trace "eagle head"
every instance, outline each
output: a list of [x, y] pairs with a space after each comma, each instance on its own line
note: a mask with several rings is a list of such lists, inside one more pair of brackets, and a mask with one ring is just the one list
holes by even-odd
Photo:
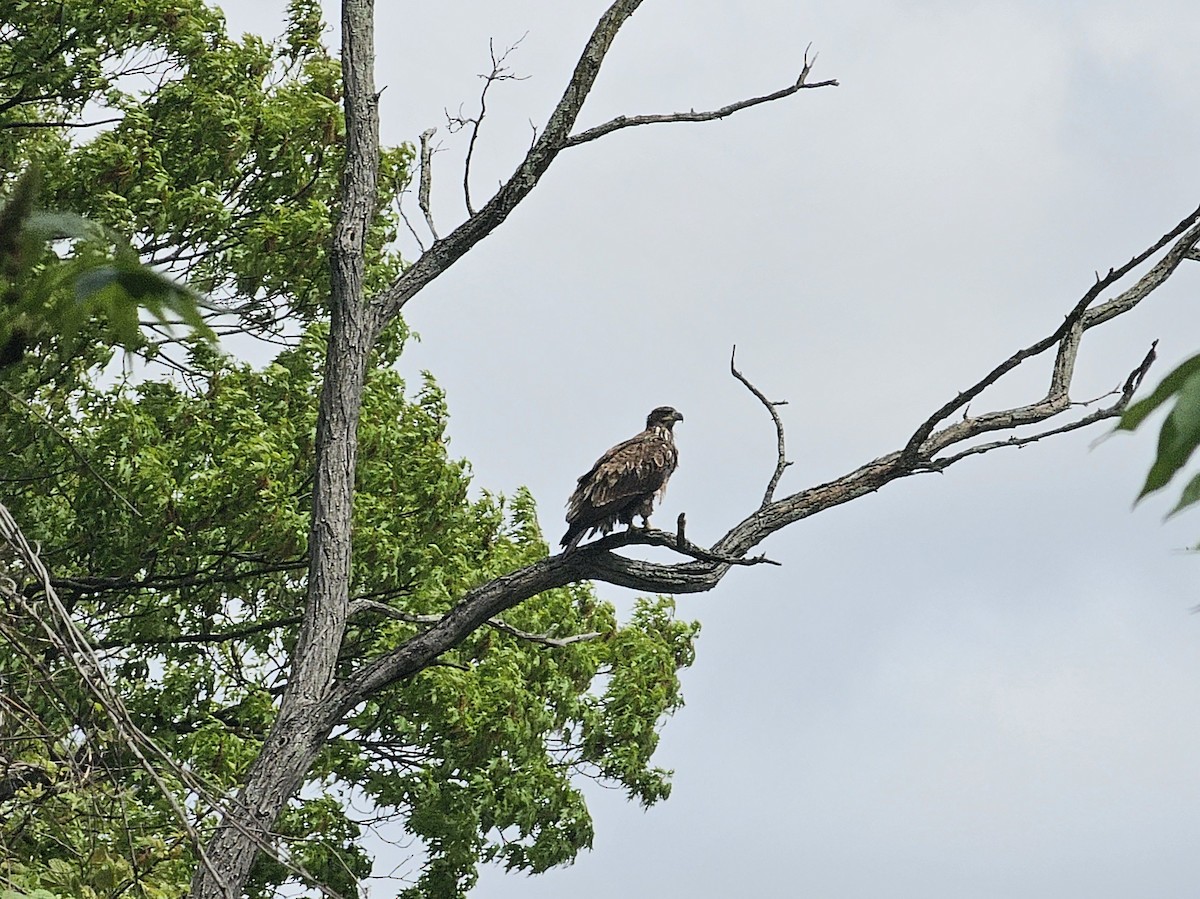
[[671, 430], [675, 422], [684, 420], [684, 417], [675, 408], [668, 406], [660, 406], [651, 411], [647, 417], [646, 428], [649, 430], [657, 426], [665, 427], [667, 430]]

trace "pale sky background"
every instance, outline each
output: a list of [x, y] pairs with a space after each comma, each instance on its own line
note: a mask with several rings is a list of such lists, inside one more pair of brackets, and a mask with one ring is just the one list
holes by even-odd
[[[430, 368], [450, 395], [452, 450], [472, 460], [477, 485], [506, 492], [528, 484], [553, 542], [574, 480], [607, 446], [639, 430], [649, 408], [668, 402], [687, 416], [677, 432], [682, 458], [659, 522], [686, 510], [692, 539], [711, 542], [756, 505], [773, 463], [773, 433], [763, 410], [727, 373], [730, 344], [737, 342], [741, 369], [784, 406], [793, 461], [782, 488], [792, 493], [897, 448], [931, 411], [1013, 351], [1052, 330], [1094, 277], [1151, 243], [1200, 202], [1200, 7], [1192, 0], [793, 3], [782, 0], [649, 0], [622, 31], [580, 120], [585, 127], [616, 115], [710, 108], [792, 82], [809, 41], [821, 55], [812, 77], [842, 82], [715, 123], [632, 129], [566, 152], [510, 220], [408, 306], [407, 318], [424, 338], [403, 360], [406, 373]], [[1200, 615], [1200, 558], [1180, 551], [1200, 541], [1200, 514], [1161, 524], [1168, 497], [1130, 507], [1153, 454], [1152, 432], [1091, 445], [1103, 428], [962, 462], [941, 476], [914, 478], [786, 529], [762, 548], [785, 566], [734, 570], [714, 593], [679, 598], [680, 614], [704, 621], [697, 664], [684, 675], [687, 706], [667, 724], [657, 762], [676, 770], [673, 798], [645, 813], [617, 792], [589, 789], [598, 837], [575, 865], [533, 878], [487, 870], [476, 895], [504, 899], [759, 895], [847, 899], [1194, 898], [1200, 888]], [[476, 205], [508, 174], [558, 97], [604, 0], [449, 0], [439, 3], [378, 3], [383, 139], [394, 144], [439, 125], [434, 192], [442, 232], [460, 222], [463, 139], [447, 135], [443, 109], [474, 109], [489, 50], [527, 35], [511, 64], [530, 79], [496, 88], [476, 152]], [[1088, 398], [1118, 385], [1158, 337], [1162, 356], [1151, 383], [1200, 347], [1200, 264], [1191, 263], [1145, 306], [1086, 338], [1075, 397]], [[234, 32], [279, 33], [283, 2], [224, 3]], [[997, 395], [997, 403], [1040, 397], [1045, 366]], [[386, 849], [378, 873], [414, 871], [413, 850]], [[600, 594], [627, 607], [628, 594], [601, 584]], [[382, 880], [369, 894], [391, 896], [398, 886]]]

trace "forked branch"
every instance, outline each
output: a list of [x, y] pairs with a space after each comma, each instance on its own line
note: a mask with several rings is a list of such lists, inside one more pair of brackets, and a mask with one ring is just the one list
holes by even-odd
[[[929, 458], [946, 446], [985, 431], [1036, 423], [1065, 409], [1074, 364], [1083, 332], [1131, 309], [1163, 283], [1193, 251], [1200, 236], [1200, 208], [1197, 208], [1156, 242], [1118, 268], [1110, 269], [1104, 277], [1099, 276], [1068, 313], [1059, 327], [1042, 339], [1015, 352], [968, 388], [962, 391], [926, 419], [910, 438], [903, 451], [906, 461], [913, 462], [920, 457]], [[981, 416], [952, 425], [935, 434], [936, 427], [1026, 360], [1037, 356], [1057, 345], [1058, 351], [1047, 395], [1039, 402], [1019, 409], [1007, 410], [996, 418]], [[1171, 249], [1132, 286], [1114, 298], [1096, 307], [1092, 306], [1106, 290], [1120, 283], [1125, 277], [1168, 245]]]

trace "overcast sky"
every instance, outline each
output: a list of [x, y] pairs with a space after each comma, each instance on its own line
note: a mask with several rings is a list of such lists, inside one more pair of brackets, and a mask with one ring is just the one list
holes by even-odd
[[[687, 416], [676, 432], [682, 458], [659, 522], [686, 510], [692, 539], [711, 542], [756, 505], [773, 464], [774, 436], [762, 408], [727, 374], [730, 345], [737, 342], [740, 368], [785, 408], [791, 459], [783, 490], [801, 490], [899, 447], [929, 413], [1014, 350], [1051, 331], [1095, 277], [1151, 243], [1200, 202], [1200, 7], [1192, 0], [794, 3], [783, 0], [649, 0], [621, 32], [581, 118], [585, 126], [618, 115], [708, 108], [790, 84], [810, 41], [820, 57], [812, 77], [842, 81], [717, 123], [632, 129], [566, 152], [511, 219], [409, 305], [406, 317], [424, 338], [403, 360], [408, 374], [429, 368], [450, 394], [452, 451], [472, 460], [477, 485], [506, 492], [528, 484], [551, 542], [562, 532], [562, 506], [576, 479], [607, 446], [638, 431], [650, 407], [671, 403]], [[842, 899], [1195, 898], [1200, 876], [1200, 641], [1200, 558], [1180, 551], [1200, 541], [1200, 514], [1161, 524], [1167, 497], [1130, 509], [1153, 452], [1152, 432], [1091, 445], [1103, 428], [961, 462], [943, 475], [910, 479], [786, 529], [762, 547], [784, 567], [734, 570], [714, 593], [679, 598], [680, 614], [703, 620], [697, 665], [684, 676], [688, 706], [667, 723], [657, 762], [676, 770], [673, 798], [646, 813], [616, 792], [590, 789], [597, 843], [572, 867], [531, 878], [488, 870], [477, 893], [488, 898], [780, 895]], [[511, 64], [529, 79], [496, 87], [475, 155], [477, 206], [515, 164], [556, 100], [604, 2], [451, 0], [378, 5], [383, 139], [397, 144], [439, 125], [433, 194], [442, 232], [461, 221], [462, 138], [446, 134], [444, 109], [473, 111], [489, 51], [526, 36]], [[1158, 337], [1162, 356], [1151, 382], [1200, 348], [1200, 264], [1191, 264], [1141, 309], [1087, 336], [1075, 396], [1088, 399], [1118, 385]], [[233, 30], [278, 34], [284, 2], [225, 3]], [[995, 402], [1035, 400], [1043, 391], [1044, 366], [997, 394]], [[413, 871], [412, 851], [388, 850], [378, 873]], [[628, 595], [602, 584], [600, 593], [627, 608]]]

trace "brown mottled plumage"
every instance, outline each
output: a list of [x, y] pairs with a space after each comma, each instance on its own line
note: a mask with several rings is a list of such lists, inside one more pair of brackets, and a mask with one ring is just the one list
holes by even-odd
[[677, 466], [678, 456], [672, 430], [675, 423], [684, 417], [671, 406], [655, 408], [648, 416], [645, 430], [608, 450], [587, 473], [579, 478], [577, 486], [568, 503], [566, 519], [570, 526], [560, 542], [567, 552], [573, 551], [584, 536], [599, 532], [607, 535], [618, 522], [632, 527], [634, 518], [640, 517], [647, 528], [655, 497], [663, 494], [670, 476]]

